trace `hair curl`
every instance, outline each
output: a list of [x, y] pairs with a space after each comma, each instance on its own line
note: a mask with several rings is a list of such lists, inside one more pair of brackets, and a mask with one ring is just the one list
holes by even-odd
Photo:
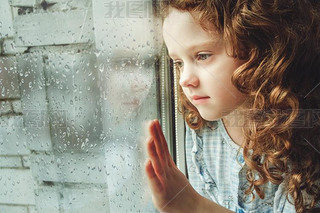
[[[246, 115], [247, 122], [244, 128], [246, 140], [243, 147], [245, 161], [248, 167], [247, 178], [250, 184], [246, 194], [253, 193], [254, 189], [261, 199], [265, 197], [261, 186], [269, 181], [276, 184], [286, 183], [287, 195], [291, 195], [297, 212], [303, 212], [311, 210], [320, 198], [320, 163], [319, 159], [320, 141], [320, 69], [320, 2], [315, 0], [198, 0], [172, 0], [163, 2], [164, 17], [168, 14], [170, 7], [189, 12], [205, 31], [215, 29], [223, 35], [225, 42], [231, 44], [232, 48], [230, 55], [246, 61], [244, 65], [235, 71], [231, 80], [238, 90], [248, 95], [250, 101]], [[206, 121], [202, 118], [197, 110], [187, 99], [179, 86], [180, 100], [180, 108], [188, 125], [193, 129], [199, 129], [205, 125]]]

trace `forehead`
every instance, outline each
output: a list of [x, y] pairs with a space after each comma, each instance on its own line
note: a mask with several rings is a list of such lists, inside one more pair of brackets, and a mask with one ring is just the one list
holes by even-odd
[[163, 36], [166, 44], [170, 53], [177, 51], [181, 48], [185, 50], [191, 51], [196, 49], [200, 47], [211, 47], [222, 44], [223, 42], [222, 36], [218, 32], [213, 30], [209, 32], [204, 30], [197, 21], [195, 21], [193, 17], [189, 12], [185, 12], [172, 8], [169, 12], [168, 16], [165, 19], [163, 25]]
[[172, 24], [174, 23], [179, 25], [183, 24], [187, 25], [187, 24], [195, 26], [196, 24], [197, 28], [205, 29], [205, 31], [211, 33], [215, 34], [219, 34], [218, 30], [213, 23], [210, 22], [205, 19], [201, 19], [201, 24], [200, 21], [201, 14], [195, 11], [189, 12], [190, 11], [179, 10], [175, 8], [170, 7], [169, 11], [167, 15], [164, 19], [164, 25], [168, 24]]
[[[162, 45], [161, 19], [156, 18], [117, 18], [113, 19], [110, 19], [102, 25], [104, 27], [96, 33], [96, 37], [99, 37], [100, 42], [96, 43], [97, 49], [103, 50], [109, 56], [117, 55], [116, 51], [119, 50], [124, 51], [125, 57], [134, 55], [138, 55], [158, 54]], [[104, 41], [108, 40], [108, 42]]]

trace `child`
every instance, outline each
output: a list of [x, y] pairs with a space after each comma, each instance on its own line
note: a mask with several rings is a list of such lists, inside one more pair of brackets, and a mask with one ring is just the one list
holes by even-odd
[[299, 212], [314, 211], [319, 207], [320, 191], [320, 124], [319, 120], [320, 98], [319, 92], [320, 78], [320, 33], [319, 2], [314, 0], [182, 0], [164, 1], [165, 18], [163, 25], [163, 35], [168, 51], [178, 71], [180, 90], [180, 106], [186, 122], [186, 146], [187, 168], [189, 180], [177, 169], [168, 151], [167, 144], [158, 121], [152, 121], [149, 126], [150, 136], [147, 143], [149, 158], [146, 164], [146, 171], [155, 206], [161, 211], [170, 212]]

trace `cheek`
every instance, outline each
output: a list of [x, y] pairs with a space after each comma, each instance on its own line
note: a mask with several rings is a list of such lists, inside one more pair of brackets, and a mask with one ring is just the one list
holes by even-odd
[[136, 87], [138, 87], [140, 90], [147, 91], [151, 88], [152, 82], [152, 77], [150, 73], [140, 73], [135, 77], [135, 81]]
[[224, 76], [217, 76], [217, 78], [213, 81], [214, 80], [208, 81], [207, 80], [206, 85], [211, 85], [207, 87], [207, 90], [215, 101], [215, 102], [219, 102], [220, 104], [225, 106], [228, 108], [232, 108], [236, 107], [241, 103], [242, 103], [245, 98], [245, 95], [239, 92], [237, 88], [232, 84], [231, 80], [231, 76], [228, 75]]
[[233, 87], [234, 91], [233, 89], [232, 94], [228, 95], [225, 95], [225, 99], [226, 107], [232, 110], [236, 109], [237, 108], [241, 105], [243, 104], [247, 97], [244, 94], [240, 93], [237, 89]]
[[111, 79], [113, 79], [113, 80], [109, 82], [107, 82], [108, 93], [111, 95], [116, 96], [123, 93], [131, 91], [130, 90], [130, 88], [128, 79], [124, 78], [123, 76], [117, 75], [117, 77]]
[[183, 87], [182, 86], [182, 91], [189, 101], [191, 101], [191, 99], [189, 98], [187, 94], [188, 94], [187, 88]]
[[131, 93], [134, 93], [139, 96], [142, 95], [148, 94], [151, 88], [153, 80], [151, 75], [148, 73], [139, 73], [141, 72], [134, 74], [129, 77], [129, 84], [131, 88]]

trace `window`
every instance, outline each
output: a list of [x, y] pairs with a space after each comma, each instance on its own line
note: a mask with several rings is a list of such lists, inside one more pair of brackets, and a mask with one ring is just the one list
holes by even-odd
[[[142, 124], [147, 120], [156, 118], [160, 119], [168, 141], [180, 141], [177, 145], [178, 153], [183, 144], [180, 139], [184, 130], [170, 131], [178, 122], [183, 123], [175, 109], [174, 95], [171, 85], [175, 85], [173, 73], [167, 71], [169, 64], [161, 39], [161, 20], [153, 15], [156, 2], [149, 1], [71, 0], [59, 1], [3, 0], [0, 10], [0, 41], [1, 45], [0, 66], [1, 103], [0, 148], [0, 206], [1, 212], [136, 212], [150, 212], [154, 210], [143, 169], [145, 157], [142, 132]], [[181, 168], [185, 167], [183, 155], [177, 155], [176, 159]], [[173, 155], [176, 149], [172, 142], [170, 148]]]

